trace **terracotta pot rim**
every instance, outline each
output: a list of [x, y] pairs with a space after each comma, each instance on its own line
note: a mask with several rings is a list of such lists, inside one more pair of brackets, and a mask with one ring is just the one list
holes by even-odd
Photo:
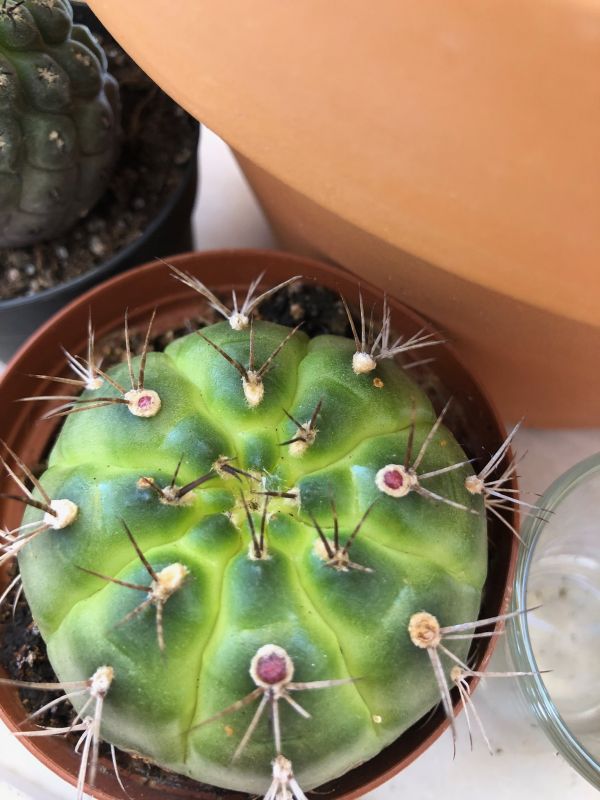
[[[97, 338], [121, 327], [124, 304], [128, 294], [140, 304], [129, 304], [130, 321], [140, 317], [156, 303], [166, 316], [184, 305], [198, 305], [198, 295], [174, 281], [167, 285], [163, 272], [168, 272], [163, 263], [153, 262], [117, 275], [94, 287], [67, 305], [39, 328], [12, 358], [0, 380], [0, 408], [7, 403], [6, 393], [15, 400], [26, 375], [36, 372], [53, 375], [63, 368], [57, 353], [53, 363], [43, 369], [34, 367], [35, 359], [46, 358], [53, 342], [78, 352], [73, 343], [83, 343], [83, 337], [72, 332], [76, 329], [84, 333], [89, 308], [95, 313], [101, 308], [103, 315]], [[337, 266], [272, 250], [244, 249], [224, 249], [213, 251], [180, 254], [168, 260], [180, 268], [202, 274], [202, 268], [216, 270], [217, 280], [209, 280], [209, 286], [217, 289], [245, 284], [243, 268], [267, 269], [266, 283], [274, 283], [297, 274], [331, 288], [342, 284], [358, 286], [354, 276]], [[437, 721], [437, 713], [433, 718], [435, 724], [422, 726], [428, 733], [417, 736], [418, 744], [389, 764], [383, 755], [399, 744], [406, 733], [374, 758], [327, 785], [334, 787], [330, 796], [349, 800], [375, 788], [409, 765], [445, 731], [450, 723], [444, 718]], [[464, 369], [452, 346], [443, 344], [443, 356], [438, 359], [441, 374], [456, 372], [456, 381], [466, 381], [471, 395], [463, 400], [481, 415], [482, 437], [496, 448], [507, 434], [494, 407], [473, 377]], [[41, 426], [31, 426], [31, 418], [36, 410], [21, 404], [14, 416], [15, 425], [6, 430], [6, 421], [16, 407], [12, 406], [0, 418], [0, 434], [27, 462], [28, 456], [16, 442], [22, 439], [25, 450], [41, 453], [51, 437], [52, 427], [46, 434]], [[504, 613], [510, 601], [518, 547], [516, 537], [512, 537], [509, 545], [496, 535], [502, 555], [502, 576], [494, 595], [494, 614]], [[77, 775], [66, 765], [67, 753], [63, 759], [51, 738], [38, 740], [23, 739], [23, 744], [43, 763], [68, 782], [76, 785]], [[405, 324], [432, 329], [417, 313], [390, 296], [393, 317], [401, 316]], [[4, 704], [9, 693], [5, 690], [0, 708], [0, 717], [14, 732], [23, 716], [8, 711]], [[492, 636], [478, 657], [477, 668], [482, 671], [489, 661], [498, 637]], [[120, 800], [122, 793], [117, 789], [105, 791], [102, 778], [93, 795], [104, 800]], [[361, 279], [360, 285], [363, 295], [381, 300], [384, 293]], [[485, 587], [496, 583], [496, 577], [488, 574]], [[141, 789], [137, 797], [158, 797]], [[497, 529], [488, 520], [488, 537]], [[482, 608], [489, 600], [484, 588]], [[158, 290], [161, 283], [165, 285], [163, 293]], [[350, 775], [349, 786], [342, 785]], [[236, 792], [229, 797], [244, 797]], [[278, 272], [275, 280], [271, 280], [273, 272]], [[459, 705], [457, 700], [454, 704], [455, 714]], [[475, 686], [479, 679], [474, 678], [471, 685]]]

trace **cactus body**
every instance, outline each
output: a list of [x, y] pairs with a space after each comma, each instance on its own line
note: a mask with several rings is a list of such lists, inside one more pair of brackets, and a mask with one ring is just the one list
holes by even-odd
[[108, 73], [106, 56], [85, 26], [72, 24], [72, 9], [66, 0], [28, 0], [18, 5], [9, 0], [0, 11], [0, 246], [17, 248], [57, 236], [90, 210], [105, 190], [118, 154], [120, 130], [118, 84]]
[[[44, 532], [20, 552], [19, 561], [27, 598], [48, 647], [50, 659], [61, 681], [82, 680], [104, 663], [114, 668], [115, 680], [105, 702], [102, 738], [205, 783], [252, 792], [265, 791], [274, 754], [273, 735], [265, 714], [237, 761], [231, 759], [255, 712], [258, 700], [208, 725], [197, 726], [256, 689], [248, 669], [255, 654], [268, 643], [284, 649], [293, 661], [295, 682], [356, 678], [356, 682], [293, 694], [311, 718], [304, 718], [285, 702], [279, 703], [283, 750], [303, 788], [308, 789], [341, 774], [382, 750], [440, 700], [426, 652], [415, 647], [408, 634], [410, 616], [425, 609], [446, 626], [477, 618], [487, 563], [486, 517], [411, 493], [397, 498], [379, 489], [375, 477], [386, 464], [403, 464], [413, 427], [416, 452], [436, 421], [429, 400], [395, 362], [381, 361], [374, 374], [356, 375], [352, 369], [353, 341], [333, 336], [307, 337], [299, 331], [287, 343], [264, 378], [263, 402], [252, 408], [244, 396], [239, 374], [208, 342], [193, 334], [173, 342], [164, 353], [149, 353], [144, 384], [160, 395], [161, 409], [151, 419], [138, 418], [121, 403], [68, 417], [41, 481], [50, 497], [70, 498], [80, 511], [69, 528]], [[155, 614], [151, 608], [125, 622], [144, 594], [84, 572], [79, 566], [136, 585], [148, 584], [148, 575], [122, 529], [125, 521], [156, 572], [176, 563], [187, 570], [185, 581], [164, 606], [164, 655], [157, 646]], [[329, 567], [313, 522], [332, 537], [333, 499], [343, 542], [376, 499], [350, 550], [352, 561], [369, 571]], [[209, 472], [223, 455], [251, 476], [218, 473], [175, 503], [158, 496], [145, 478], [168, 486], [183, 455], [176, 485], [181, 486]], [[483, 512], [482, 499], [465, 490], [465, 478], [473, 473], [469, 464], [431, 479], [430, 489], [476, 512]], [[431, 439], [420, 469], [435, 470], [466, 460], [450, 432], [442, 424]], [[235, 331], [224, 321], [201, 332], [241, 363], [248, 363], [248, 331]], [[289, 332], [279, 325], [259, 321], [254, 325], [256, 360], [260, 365]], [[257, 531], [261, 525], [264, 498], [251, 490], [289, 493], [292, 497], [270, 497], [266, 522], [266, 549], [259, 558], [254, 554], [242, 491]], [[281, 443], [294, 438], [298, 428], [283, 412], [304, 424], [321, 402], [315, 439], [303, 452]], [[122, 364], [109, 372], [120, 385], [127, 385], [127, 367]], [[459, 641], [453, 651], [464, 659], [469, 642]], [[25, 521], [38, 519], [40, 511], [28, 508]], [[102, 396], [117, 396], [117, 390], [105, 385]]]

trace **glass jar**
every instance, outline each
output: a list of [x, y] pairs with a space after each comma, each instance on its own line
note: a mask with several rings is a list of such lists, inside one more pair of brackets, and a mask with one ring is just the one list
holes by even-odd
[[[511, 610], [527, 608], [532, 610], [509, 621], [506, 629], [513, 668], [518, 671], [535, 671], [539, 674], [517, 680], [524, 700], [559, 753], [596, 788], [600, 788], [600, 453], [577, 464], [554, 482], [539, 501], [539, 511], [533, 511], [525, 520], [522, 532], [523, 543], [519, 552]], [[540, 675], [539, 670], [551, 670]]]

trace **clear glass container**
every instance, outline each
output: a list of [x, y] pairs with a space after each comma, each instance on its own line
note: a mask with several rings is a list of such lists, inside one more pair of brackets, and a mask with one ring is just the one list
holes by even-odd
[[577, 464], [554, 482], [539, 501], [540, 512], [532, 512], [524, 521], [511, 610], [527, 608], [533, 609], [508, 622], [507, 633], [510, 655], [515, 671], [552, 670], [546, 673], [517, 679], [527, 706], [535, 715], [539, 724], [560, 754], [596, 788], [600, 788], [600, 453]]

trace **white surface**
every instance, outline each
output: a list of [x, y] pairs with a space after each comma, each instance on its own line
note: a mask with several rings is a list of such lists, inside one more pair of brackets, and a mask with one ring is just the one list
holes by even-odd
[[[477, 707], [496, 752], [491, 758], [481, 738], [476, 734], [474, 751], [470, 752], [462, 715], [458, 722], [460, 738], [456, 759], [452, 759], [450, 735], [445, 735], [416, 762], [389, 783], [368, 795], [368, 800], [389, 800], [402, 797], [415, 800], [465, 800], [485, 795], [488, 800], [519, 800], [526, 797], [532, 800], [590, 800], [597, 796], [595, 790], [575, 773], [553, 750], [549, 742], [521, 706], [516, 687], [510, 681], [489, 679], [474, 695]], [[202, 196], [195, 213], [196, 246], [202, 250], [223, 247], [273, 247], [274, 243], [265, 221], [226, 146], [214, 135], [204, 129], [201, 160]], [[577, 461], [600, 450], [600, 431], [540, 431], [524, 429], [515, 444], [518, 452], [529, 451], [521, 469], [523, 491], [542, 492], [559, 475]], [[0, 730], [0, 800], [75, 800], [75, 791], [34, 760], [6, 730]], [[500, 671], [507, 668], [501, 642], [490, 668]]]

